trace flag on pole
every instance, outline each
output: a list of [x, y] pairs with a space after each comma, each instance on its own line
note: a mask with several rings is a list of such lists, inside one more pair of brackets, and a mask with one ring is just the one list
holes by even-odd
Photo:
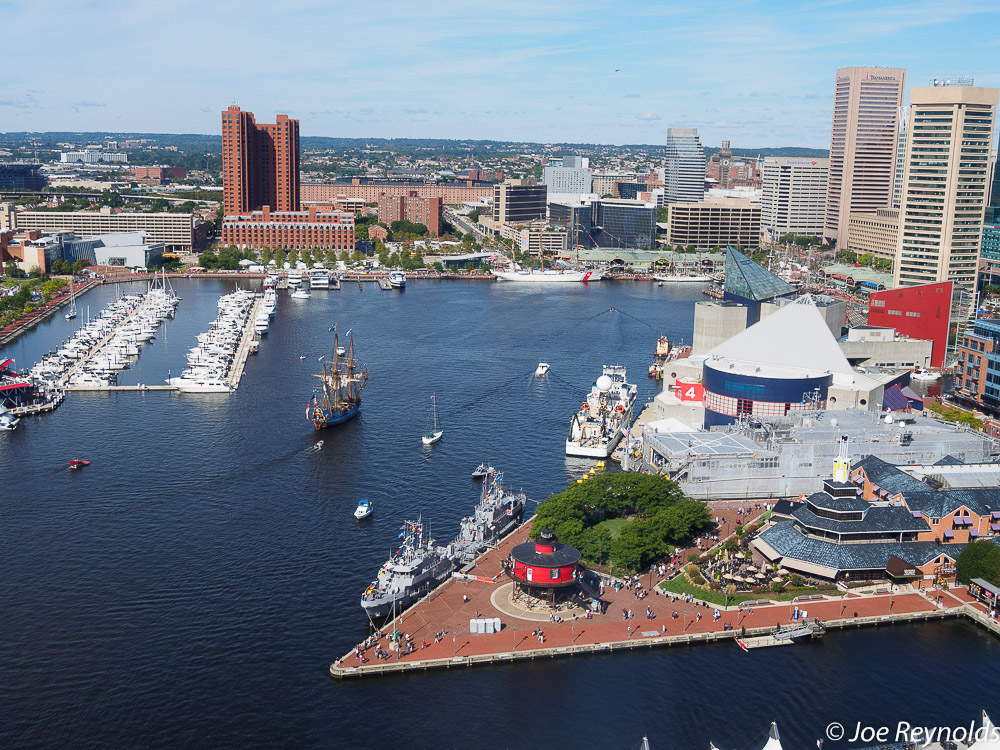
[[329, 329], [330, 332], [334, 332], [336, 329], [336, 324], [333, 324]]
[[318, 358], [318, 361], [322, 361], [325, 359], [325, 355], [326, 354], [322, 355]]

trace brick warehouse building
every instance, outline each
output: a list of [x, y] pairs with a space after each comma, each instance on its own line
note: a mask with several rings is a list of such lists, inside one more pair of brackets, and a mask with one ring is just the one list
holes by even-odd
[[435, 236], [441, 235], [443, 201], [441, 197], [435, 196], [419, 196], [416, 191], [411, 191], [406, 195], [402, 196], [386, 195], [379, 196], [378, 205], [378, 220], [388, 224], [402, 220], [425, 225], [430, 235]]
[[868, 325], [893, 328], [899, 333], [910, 337], [933, 341], [931, 367], [939, 368], [943, 366], [947, 348], [952, 298], [952, 282], [948, 281], [871, 293], [869, 301]]
[[299, 121], [278, 114], [274, 124], [256, 124], [253, 113], [243, 111], [233, 104], [222, 115], [224, 214], [229, 215], [245, 215], [266, 205], [282, 212], [298, 212], [300, 207], [299, 174], [300, 170]]
[[155, 166], [133, 166], [132, 169], [135, 180], [140, 184], [162, 185], [173, 179], [181, 180], [187, 178], [187, 169], [183, 167]]
[[265, 205], [262, 210], [238, 215], [228, 215], [223, 218], [222, 232], [223, 244], [254, 248], [312, 249], [319, 248], [353, 252], [355, 248], [355, 225], [353, 212], [325, 211], [314, 206], [305, 211], [272, 211]]
[[350, 183], [330, 183], [308, 182], [301, 184], [301, 200], [307, 203], [334, 202], [341, 198], [348, 199], [361, 200], [366, 203], [377, 203], [381, 195], [404, 196], [414, 192], [421, 197], [440, 197], [445, 205], [456, 205], [468, 201], [478, 201], [493, 197], [494, 189], [492, 185], [477, 185], [471, 181], [463, 183], [433, 184], [420, 184], [386, 181], [366, 182], [361, 178], [352, 178]]

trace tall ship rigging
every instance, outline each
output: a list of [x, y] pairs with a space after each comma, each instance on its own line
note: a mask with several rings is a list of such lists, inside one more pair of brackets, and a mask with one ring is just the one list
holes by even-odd
[[315, 375], [321, 382], [320, 387], [314, 389], [312, 398], [306, 407], [306, 418], [313, 422], [315, 429], [321, 429], [344, 422], [357, 415], [361, 402], [361, 393], [367, 382], [369, 373], [366, 367], [358, 361], [354, 354], [353, 338], [349, 330], [347, 336], [349, 345], [345, 348], [339, 344], [338, 334], [335, 325], [330, 329], [334, 332], [333, 342], [330, 353], [319, 358], [323, 364], [322, 372]]

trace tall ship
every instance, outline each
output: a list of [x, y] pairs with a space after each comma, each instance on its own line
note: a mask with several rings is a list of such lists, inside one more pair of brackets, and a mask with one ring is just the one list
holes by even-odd
[[581, 406], [573, 415], [566, 443], [566, 455], [599, 458], [608, 457], [629, 429], [632, 421], [634, 407], [637, 396], [637, 386], [626, 381], [626, 367], [619, 365], [604, 365], [602, 375], [596, 380]]
[[574, 283], [599, 281], [603, 276], [603, 272], [599, 270], [550, 269], [524, 268], [515, 266], [507, 270], [494, 270], [493, 273], [498, 280], [522, 282], [551, 282]]
[[422, 521], [405, 521], [402, 532], [403, 540], [402, 544], [383, 565], [376, 578], [361, 596], [361, 605], [371, 619], [388, 617], [405, 609], [445, 580], [452, 572], [454, 564], [446, 548], [437, 546], [429, 535], [425, 535]]
[[480, 499], [471, 515], [462, 519], [459, 533], [449, 547], [449, 555], [459, 567], [474, 562], [478, 556], [489, 548], [494, 547], [507, 535], [519, 526], [522, 521], [527, 501], [526, 494], [510, 492], [504, 489], [502, 473], [486, 475], [483, 484]]
[[361, 402], [361, 393], [367, 382], [369, 373], [366, 367], [357, 360], [354, 354], [353, 337], [349, 331], [347, 335], [349, 340], [348, 346], [344, 349], [339, 343], [338, 335], [335, 324], [332, 328], [334, 334], [331, 352], [319, 358], [323, 364], [322, 372], [315, 375], [321, 382], [321, 386], [313, 390], [313, 396], [306, 408], [306, 418], [313, 422], [315, 429], [321, 429], [347, 421], [357, 415]]

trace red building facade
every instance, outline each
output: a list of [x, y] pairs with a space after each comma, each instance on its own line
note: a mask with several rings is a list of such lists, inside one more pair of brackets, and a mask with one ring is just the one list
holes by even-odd
[[868, 325], [894, 328], [897, 333], [914, 338], [931, 340], [933, 344], [931, 363], [936, 369], [943, 366], [948, 340], [953, 282], [949, 281], [876, 292], [871, 293], [869, 300]]
[[443, 201], [441, 197], [435, 196], [421, 196], [415, 191], [409, 191], [407, 195], [380, 195], [378, 202], [378, 217], [379, 221], [390, 224], [394, 221], [404, 220], [414, 223], [424, 224], [428, 229], [429, 235], [440, 236], [441, 232]]
[[243, 111], [235, 104], [222, 113], [223, 169], [224, 213], [228, 215], [246, 214], [265, 205], [274, 207], [276, 211], [298, 212], [300, 207], [299, 174], [300, 170], [299, 121], [279, 114], [274, 124], [256, 124], [253, 113]]
[[329, 249], [354, 252], [355, 247], [355, 231], [354, 214], [349, 212], [323, 211], [313, 206], [307, 211], [285, 212], [277, 211], [273, 212], [265, 205], [262, 210], [236, 215], [228, 215], [223, 218], [222, 235], [224, 244], [257, 249], [264, 247], [289, 249]]
[[148, 184], [159, 185], [164, 184], [171, 179], [185, 179], [187, 176], [187, 169], [183, 167], [139, 166], [133, 166], [132, 168], [135, 179], [139, 184]]

